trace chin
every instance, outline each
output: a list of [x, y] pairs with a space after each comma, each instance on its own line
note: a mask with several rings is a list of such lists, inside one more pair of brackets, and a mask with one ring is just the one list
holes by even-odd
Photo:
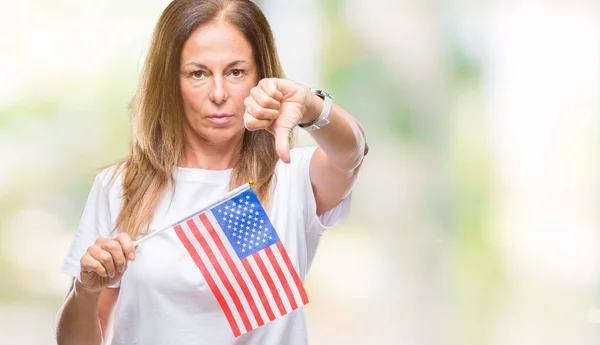
[[240, 127], [236, 126], [237, 127], [216, 127], [203, 131], [205, 133], [198, 133], [203, 137], [209, 142], [218, 143], [230, 141], [237, 138], [241, 139], [245, 130], [244, 126]]

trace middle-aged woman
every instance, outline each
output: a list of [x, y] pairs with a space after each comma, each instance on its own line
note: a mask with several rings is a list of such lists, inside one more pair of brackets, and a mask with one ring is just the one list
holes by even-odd
[[[139, 88], [131, 107], [133, 137], [130, 156], [124, 161], [100, 172], [94, 181], [79, 227], [63, 265], [63, 271], [73, 277], [73, 284], [57, 317], [57, 340], [59, 344], [98, 345], [109, 340], [107, 334], [112, 334], [112, 345], [211, 344], [297, 345], [307, 343], [303, 308], [296, 309], [238, 337], [233, 337], [231, 329], [205, 279], [173, 232], [164, 231], [136, 246], [134, 241], [176, 222], [205, 207], [231, 190], [253, 179], [254, 188], [301, 279], [305, 278], [324, 230], [339, 225], [347, 218], [350, 207], [350, 194], [367, 150], [363, 127], [323, 91], [314, 90], [284, 77], [269, 24], [258, 7], [249, 0], [174, 0], [163, 12], [155, 29]], [[319, 146], [290, 150], [291, 135], [297, 126], [309, 131]]]

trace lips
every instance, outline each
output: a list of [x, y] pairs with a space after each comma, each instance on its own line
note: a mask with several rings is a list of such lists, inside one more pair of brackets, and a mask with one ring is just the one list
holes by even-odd
[[219, 114], [212, 114], [208, 116], [209, 121], [210, 121], [217, 124], [223, 124], [228, 122], [233, 116], [229, 114], [221, 113]]

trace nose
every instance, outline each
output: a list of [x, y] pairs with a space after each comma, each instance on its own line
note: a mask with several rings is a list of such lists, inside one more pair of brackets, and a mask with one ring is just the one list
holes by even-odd
[[222, 77], [214, 77], [211, 90], [209, 94], [209, 99], [215, 104], [219, 105], [227, 101], [228, 95], [226, 88], [226, 84]]

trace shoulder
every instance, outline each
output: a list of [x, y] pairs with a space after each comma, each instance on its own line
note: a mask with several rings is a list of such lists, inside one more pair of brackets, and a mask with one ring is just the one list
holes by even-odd
[[294, 148], [290, 150], [290, 162], [291, 163], [287, 164], [280, 160], [277, 162], [276, 169], [276, 173], [295, 172], [301, 172], [309, 168], [312, 157], [318, 146], [309, 146], [307, 147]]
[[105, 193], [110, 194], [115, 191], [119, 191], [122, 189], [122, 185], [125, 172], [125, 164], [121, 162], [112, 165], [101, 170], [95, 177], [94, 185], [99, 188], [103, 189]]
[[316, 146], [290, 149], [290, 163], [287, 164], [280, 160], [276, 163], [275, 175], [276, 181], [275, 186], [276, 194], [283, 194], [281, 200], [289, 200], [290, 197], [302, 200], [308, 198], [312, 193], [312, 189], [310, 179], [310, 163], [313, 155], [317, 148]]

